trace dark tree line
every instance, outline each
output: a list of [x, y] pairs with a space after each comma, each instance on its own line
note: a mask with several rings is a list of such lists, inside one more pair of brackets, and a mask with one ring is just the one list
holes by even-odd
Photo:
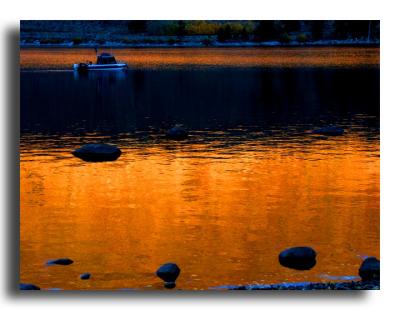
[[[160, 24], [156, 31], [162, 34], [181, 36], [194, 35], [205, 35], [216, 34], [218, 41], [222, 42], [239, 40], [270, 41], [274, 40], [283, 42], [290, 40], [291, 36], [296, 35], [302, 40], [310, 40], [333, 39], [341, 40], [350, 39], [379, 39], [379, 21], [357, 20], [339, 20], [335, 21], [315, 20], [304, 21], [292, 20], [266, 20], [262, 21], [248, 21], [244, 22], [236, 21], [221, 21], [217, 22], [207, 21], [171, 21], [168, 23]], [[128, 22], [128, 28], [129, 32], [134, 34], [141, 33], [153, 34], [148, 28], [149, 23], [154, 23], [154, 21], [137, 20]], [[250, 22], [253, 26], [248, 26]]]
[[[183, 20], [142, 20], [120, 21], [114, 20], [94, 21], [37, 21], [21, 21], [21, 37], [25, 40], [32, 40], [39, 39], [44, 42], [55, 43], [73, 39], [74, 43], [78, 44], [86, 40], [109, 40], [115, 38], [121, 38], [128, 42], [142, 39], [133, 36], [144, 36], [143, 40], [150, 40], [157, 36], [172, 36], [167, 39], [174, 42], [183, 40], [185, 36], [204, 36], [203, 40], [207, 45], [217, 40], [221, 42], [238, 41], [254, 41], [258, 42], [269, 41], [278, 41], [285, 43], [292, 41], [302, 42], [324, 40], [344, 40], [348, 39], [379, 40], [380, 26], [380, 21], [358, 20], [337, 20], [333, 21], [325, 20], [285, 20], [239, 21]], [[154, 38], [154, 40], [161, 40], [162, 38]]]

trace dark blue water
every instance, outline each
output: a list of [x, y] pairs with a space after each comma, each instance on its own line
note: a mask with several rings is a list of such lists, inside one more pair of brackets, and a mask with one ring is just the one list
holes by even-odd
[[351, 127], [356, 115], [364, 115], [362, 122], [372, 130], [379, 130], [379, 69], [335, 69], [313, 68], [263, 69], [221, 68], [218, 69], [140, 70], [130, 70], [126, 72], [95, 72], [84, 75], [79, 75], [71, 71], [21, 71], [21, 132], [62, 133], [68, 132], [76, 134], [90, 132], [113, 133], [140, 131], [154, 131], [163, 130], [177, 123], [183, 124], [191, 130], [220, 129], [234, 128], [239, 126], [263, 128], [293, 126], [310, 127], [333, 123]]

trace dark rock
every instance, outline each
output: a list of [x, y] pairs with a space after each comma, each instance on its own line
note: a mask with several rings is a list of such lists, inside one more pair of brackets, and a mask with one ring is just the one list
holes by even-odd
[[86, 280], [90, 279], [91, 275], [90, 273], [84, 273], [80, 275], [80, 279], [85, 280]]
[[184, 139], [188, 137], [188, 131], [184, 128], [181, 126], [175, 125], [177, 126], [175, 126], [167, 131], [166, 136], [167, 138], [176, 140], [180, 140]]
[[77, 149], [72, 152], [73, 155], [85, 161], [92, 162], [113, 161], [119, 158], [122, 152], [118, 147], [106, 144], [87, 144]]
[[363, 281], [375, 280], [379, 280], [380, 278], [380, 262], [377, 258], [373, 257], [367, 257], [362, 263], [359, 269], [359, 275]]
[[61, 258], [59, 259], [49, 260], [47, 263], [47, 265], [69, 265], [73, 263], [73, 260], [72, 260], [68, 258]]
[[161, 278], [164, 282], [175, 282], [175, 281], [178, 277], [180, 273], [180, 268], [174, 263], [167, 263], [158, 268], [157, 272], [156, 270], [156, 275]]
[[344, 133], [344, 129], [334, 126], [326, 126], [328, 127], [324, 127], [313, 130], [312, 133], [317, 134], [331, 136], [336, 136], [343, 135]]
[[312, 248], [308, 247], [293, 247], [282, 251], [279, 255], [279, 261], [282, 266], [298, 270], [308, 270], [315, 266], [316, 262], [316, 252]]
[[41, 290], [40, 287], [37, 286], [33, 284], [29, 284], [21, 283], [19, 285], [19, 289], [22, 290]]

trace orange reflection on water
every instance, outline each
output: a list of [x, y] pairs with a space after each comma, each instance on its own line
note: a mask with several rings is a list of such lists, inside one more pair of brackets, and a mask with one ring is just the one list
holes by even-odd
[[[327, 67], [331, 66], [338, 67], [379, 66], [379, 47], [339, 47], [335, 48], [331, 47], [292, 48], [187, 48], [119, 49], [102, 49], [98, 52], [112, 52], [119, 61], [126, 62], [130, 68], [156, 68], [193, 65], [198, 66], [264, 67]], [[40, 68], [55, 69], [71, 69], [74, 63], [90, 61], [96, 62], [96, 55], [94, 49], [82, 48], [62, 48], [58, 49], [50, 48], [46, 49], [33, 48], [20, 50], [20, 65], [22, 69]]]
[[[117, 161], [105, 163], [86, 163], [72, 156], [69, 148], [52, 148], [46, 145], [46, 139], [32, 144], [28, 136], [22, 139], [21, 164], [21, 282], [35, 283], [45, 288], [83, 289], [156, 288], [162, 287], [154, 272], [160, 264], [170, 261], [178, 263], [182, 270], [176, 287], [186, 289], [204, 289], [225, 284], [272, 283], [287, 281], [321, 281], [321, 274], [340, 275], [356, 275], [363, 255], [379, 256], [379, 142], [367, 140], [353, 133], [340, 137], [320, 139], [301, 136], [296, 138], [270, 140], [266, 138], [218, 148], [217, 141], [210, 144], [174, 143], [141, 144], [134, 140], [123, 140], [121, 147], [123, 153]], [[318, 264], [313, 270], [304, 272], [290, 270], [280, 266], [277, 257], [281, 250], [295, 245], [311, 245], [318, 251]], [[58, 257], [70, 257], [76, 262], [69, 266], [44, 267], [45, 260]], [[77, 277], [84, 272], [90, 272], [94, 275], [90, 281], [82, 281]]]

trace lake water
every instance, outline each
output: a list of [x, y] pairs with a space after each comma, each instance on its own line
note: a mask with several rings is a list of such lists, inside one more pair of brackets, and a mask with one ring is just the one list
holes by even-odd
[[[80, 289], [162, 289], [162, 282], [153, 274], [160, 264], [171, 261], [176, 262], [182, 270], [176, 286], [182, 289], [206, 289], [222, 285], [298, 281], [323, 281], [340, 280], [342, 276], [356, 276], [363, 256], [379, 256], [379, 48], [177, 49], [113, 49], [118, 58], [129, 63], [128, 72], [101, 72], [79, 75], [70, 70], [72, 63], [94, 58], [94, 51], [89, 49], [21, 49], [20, 228], [20, 280], [47, 288]], [[278, 254], [288, 246], [311, 245], [318, 253], [316, 266], [311, 271], [296, 271], [279, 266]], [[101, 142], [119, 145], [122, 156], [116, 162], [86, 163], [72, 156], [70, 152], [84, 143]], [[190, 131], [189, 139], [182, 141], [169, 141], [164, 138], [165, 130], [175, 124], [184, 124]], [[324, 137], [311, 134], [309, 130], [332, 123], [345, 129], [344, 136]], [[70, 266], [44, 266], [47, 259], [68, 257], [76, 261]], [[81, 281], [78, 276], [86, 271], [93, 274], [89, 281]]]

